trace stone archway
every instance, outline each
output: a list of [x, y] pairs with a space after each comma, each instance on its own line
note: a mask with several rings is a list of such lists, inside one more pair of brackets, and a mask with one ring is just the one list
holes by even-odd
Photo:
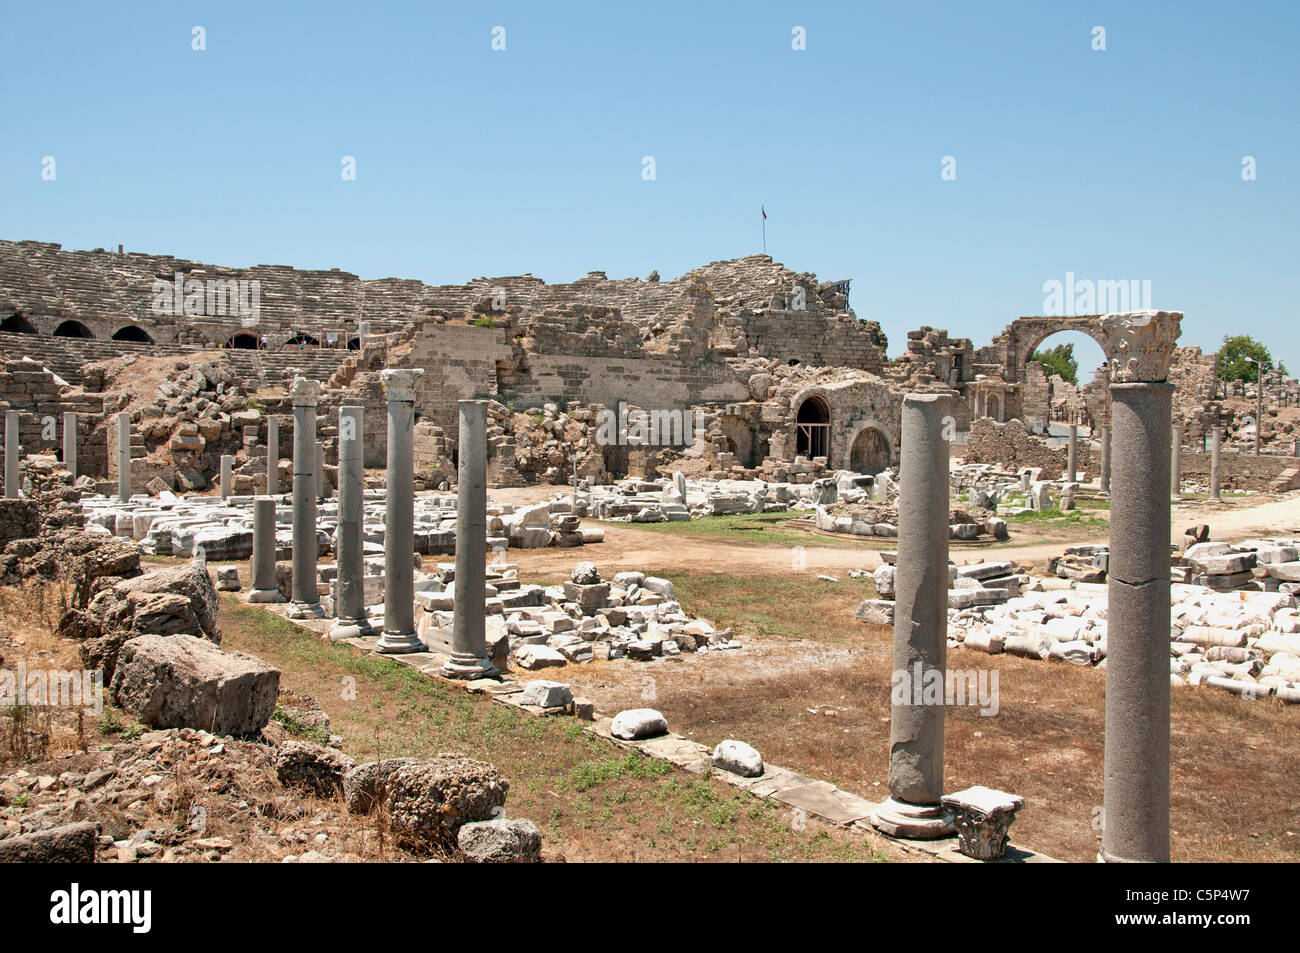
[[803, 456], [808, 458], [821, 457], [829, 458], [831, 421], [830, 406], [823, 396], [814, 393], [803, 399], [796, 410], [796, 455]]
[[34, 334], [38, 333], [36, 327], [21, 314], [16, 312], [0, 321], [0, 331], [16, 333]]
[[849, 468], [855, 472], [874, 476], [887, 468], [891, 462], [891, 449], [889, 439], [881, 429], [872, 425], [865, 425], [856, 435], [850, 447], [849, 456]]
[[79, 321], [71, 320], [65, 320], [56, 327], [53, 332], [53, 336], [74, 338], [89, 339], [95, 337], [88, 327]]
[[152, 339], [146, 331], [135, 325], [125, 325], [113, 333], [112, 340], [140, 343], [153, 343]]

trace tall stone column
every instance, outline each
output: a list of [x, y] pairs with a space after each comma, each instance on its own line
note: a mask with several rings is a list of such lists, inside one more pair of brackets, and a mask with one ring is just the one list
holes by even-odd
[[1111, 429], [1108, 424], [1101, 427], [1101, 446], [1100, 451], [1101, 455], [1100, 472], [1100, 493], [1110, 493], [1111, 487]]
[[20, 415], [18, 411], [9, 410], [5, 412], [4, 456], [4, 496], [8, 499], [16, 499], [20, 497], [19, 486], [20, 480], [19, 455], [20, 451], [19, 434]]
[[387, 402], [388, 423], [386, 484], [384, 625], [382, 634], [375, 647], [376, 652], [397, 653], [424, 651], [425, 647], [415, 630], [414, 609], [414, 455], [413, 438], [415, 387], [424, 369], [387, 369], [380, 373]]
[[279, 419], [274, 416], [268, 416], [267, 425], [267, 494], [275, 495], [280, 492], [278, 463], [279, 443]]
[[258, 496], [253, 501], [253, 550], [251, 564], [252, 584], [248, 600], [253, 603], [276, 602], [285, 601], [277, 586], [276, 569], [276, 502], [272, 496]]
[[321, 382], [300, 377], [294, 377], [291, 388], [294, 417], [293, 450], [293, 563], [292, 596], [297, 608], [314, 615], [322, 614], [317, 588], [317, 503], [315, 493], [315, 456], [316, 412]]
[[339, 412], [338, 495], [339, 522], [336, 540], [337, 576], [335, 595], [336, 620], [330, 630], [330, 638], [336, 641], [371, 634], [364, 603], [364, 568], [363, 547], [364, 535], [363, 406], [340, 406]]
[[1071, 483], [1076, 479], [1077, 471], [1077, 446], [1078, 428], [1076, 424], [1069, 425], [1069, 432], [1067, 450], [1067, 465], [1066, 480]]
[[1165, 862], [1169, 861], [1170, 731], [1170, 505], [1172, 384], [1167, 382], [1168, 364], [1180, 330], [1181, 312], [1145, 311], [1105, 316], [1100, 322], [1109, 340], [1110, 386], [1115, 445], [1108, 583], [1108, 631], [1105, 709], [1104, 799], [1101, 859], [1108, 862]]
[[871, 814], [871, 824], [891, 836], [931, 839], [950, 835], [954, 830], [949, 812], [942, 806], [945, 709], [941, 690], [937, 704], [923, 696], [923, 686], [937, 675], [942, 686], [946, 667], [946, 651], [949, 533], [949, 451], [943, 419], [950, 414], [950, 398], [937, 394], [906, 394], [902, 406], [898, 548], [896, 567], [889, 781], [890, 797]]
[[78, 447], [77, 430], [77, 414], [73, 412], [64, 412], [63, 417], [63, 461], [65, 469], [71, 474], [74, 479], [78, 476], [77, 465], [77, 451]]
[[471, 679], [494, 675], [499, 672], [487, 656], [485, 631], [486, 537], [487, 533], [486, 462], [486, 416], [487, 404], [486, 400], [460, 400], [459, 405], [459, 425], [455, 591], [451, 656], [441, 669], [443, 676], [461, 679]]
[[222, 454], [220, 460], [220, 472], [219, 479], [220, 495], [223, 500], [228, 499], [232, 493], [232, 485], [234, 457], [232, 455]]
[[1170, 496], [1175, 499], [1181, 499], [1181, 464], [1182, 426], [1171, 426], [1171, 454], [1170, 477]]
[[127, 503], [131, 494], [131, 446], [130, 413], [118, 413], [118, 477], [119, 489], [118, 494], [120, 502]]
[[1212, 428], [1211, 447], [1210, 474], [1210, 500], [1217, 501], [1221, 500], [1221, 452], [1222, 430], [1219, 425]]
[[315, 443], [315, 481], [314, 488], [315, 494], [318, 500], [324, 500], [324, 446], [322, 441], [318, 440]]

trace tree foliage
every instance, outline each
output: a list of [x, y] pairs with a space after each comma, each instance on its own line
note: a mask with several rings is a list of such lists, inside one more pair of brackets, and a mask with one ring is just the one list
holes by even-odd
[[1259, 366], [1255, 361], [1262, 361], [1266, 369], [1272, 367], [1271, 355], [1267, 347], [1248, 335], [1230, 335], [1224, 337], [1218, 357], [1218, 375], [1221, 380], [1257, 382], [1259, 374]]
[[1065, 343], [1057, 345], [1046, 351], [1034, 350], [1029, 357], [1029, 361], [1036, 361], [1043, 365], [1045, 372], [1049, 377], [1054, 374], [1059, 375], [1064, 380], [1077, 386], [1078, 363], [1073, 354], [1073, 343]]

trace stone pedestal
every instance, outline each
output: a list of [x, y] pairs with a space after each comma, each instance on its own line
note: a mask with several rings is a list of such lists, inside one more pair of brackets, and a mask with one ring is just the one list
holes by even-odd
[[18, 411], [10, 410], [5, 412], [4, 457], [4, 496], [8, 499], [19, 499], [20, 476], [19, 457], [20, 452], [19, 433], [19, 424], [20, 416]]
[[335, 586], [336, 619], [328, 635], [335, 641], [372, 634], [366, 615], [364, 600], [364, 566], [363, 551], [364, 529], [363, 497], [364, 485], [363, 456], [363, 422], [364, 408], [360, 406], [341, 406], [339, 412], [338, 502], [339, 520], [336, 539], [337, 579]]
[[451, 678], [472, 679], [498, 674], [487, 653], [485, 631], [486, 536], [487, 528], [486, 501], [486, 400], [463, 400], [458, 402], [459, 417], [458, 476], [455, 591], [451, 658], [442, 667], [442, 673]]
[[294, 417], [293, 452], [293, 563], [292, 600], [297, 611], [319, 616], [323, 614], [317, 590], [317, 504], [315, 492], [316, 455], [315, 450], [316, 414], [320, 385], [318, 381], [295, 376], [291, 386]]
[[1170, 725], [1170, 548], [1171, 414], [1173, 385], [1166, 382], [1169, 361], [1179, 330], [1181, 313], [1137, 312], [1106, 316], [1101, 322], [1109, 340], [1111, 409], [1116, 447], [1108, 578], [1108, 631], [1106, 674], [1103, 834], [1100, 859], [1110, 862], [1165, 862], [1169, 861]]
[[954, 832], [951, 819], [941, 802], [943, 787], [944, 710], [941, 691], [939, 704], [923, 704], [923, 684], [928, 672], [936, 672], [942, 682], [946, 666], [949, 529], [949, 448], [945, 436], [944, 418], [950, 414], [951, 398], [936, 394], [909, 394], [903, 400], [902, 411], [898, 545], [895, 579], [893, 677], [894, 689], [891, 708], [889, 786], [891, 797], [871, 814], [871, 824], [890, 836], [924, 839], [942, 838]]
[[126, 503], [131, 495], [131, 446], [130, 413], [119, 413], [117, 419], [118, 444], [117, 448], [118, 466], [118, 492], [119, 502]]
[[404, 653], [426, 650], [415, 629], [414, 610], [414, 450], [413, 439], [415, 387], [423, 369], [387, 369], [380, 373], [386, 396], [388, 414], [386, 491], [384, 628], [375, 650], [384, 653]]
[[1210, 487], [1209, 498], [1213, 501], [1221, 501], [1221, 457], [1222, 427], [1216, 426], [1212, 429], [1211, 446], [1210, 477]]
[[275, 495], [280, 492], [279, 470], [278, 466], [279, 458], [279, 422], [277, 417], [268, 416], [267, 425], [268, 434], [267, 439], [267, 494]]
[[1182, 426], [1171, 426], [1170, 496], [1174, 499], [1181, 499], [1181, 464]]
[[1078, 428], [1076, 424], [1071, 424], [1069, 428], [1067, 448], [1067, 465], [1065, 478], [1067, 482], [1072, 482], [1076, 480], [1077, 474], [1077, 446]]
[[285, 601], [277, 586], [276, 569], [276, 502], [271, 496], [259, 496], [253, 501], [253, 548], [251, 564], [252, 586], [248, 600], [254, 603], [281, 602]]
[[63, 423], [63, 461], [65, 469], [71, 474], [74, 479], [78, 476], [77, 463], [77, 449], [78, 445], [77, 432], [77, 414], [73, 412], [65, 412], [62, 419]]
[[234, 459], [233, 455], [223, 454], [220, 459], [219, 491], [222, 499], [228, 499], [232, 493], [233, 467]]
[[1100, 485], [1100, 493], [1110, 493], [1111, 487], [1111, 427], [1107, 425], [1101, 428], [1101, 445], [1100, 452], [1101, 456]]

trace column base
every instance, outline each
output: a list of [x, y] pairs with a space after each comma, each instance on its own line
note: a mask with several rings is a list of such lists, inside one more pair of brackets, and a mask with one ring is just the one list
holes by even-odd
[[276, 589], [254, 589], [249, 592], [248, 599], [248, 603], [281, 603], [287, 601], [283, 595]]
[[385, 631], [381, 635], [373, 650], [383, 654], [401, 654], [427, 651], [427, 647], [423, 643], [416, 632], [402, 633], [392, 633]]
[[929, 840], [947, 837], [956, 833], [950, 812], [943, 805], [919, 805], [906, 802], [890, 797], [872, 812], [869, 819], [874, 827], [890, 836], [908, 839]]
[[288, 613], [289, 617], [294, 619], [313, 618], [324, 618], [325, 614], [322, 606], [319, 602], [311, 603], [292, 602]]
[[469, 680], [493, 677], [500, 674], [500, 670], [485, 656], [477, 656], [470, 654], [462, 654], [456, 653], [440, 668], [440, 674], [450, 679]]
[[346, 620], [341, 618], [334, 621], [327, 635], [328, 640], [337, 642], [360, 637], [370, 637], [374, 635], [373, 628], [367, 619]]

